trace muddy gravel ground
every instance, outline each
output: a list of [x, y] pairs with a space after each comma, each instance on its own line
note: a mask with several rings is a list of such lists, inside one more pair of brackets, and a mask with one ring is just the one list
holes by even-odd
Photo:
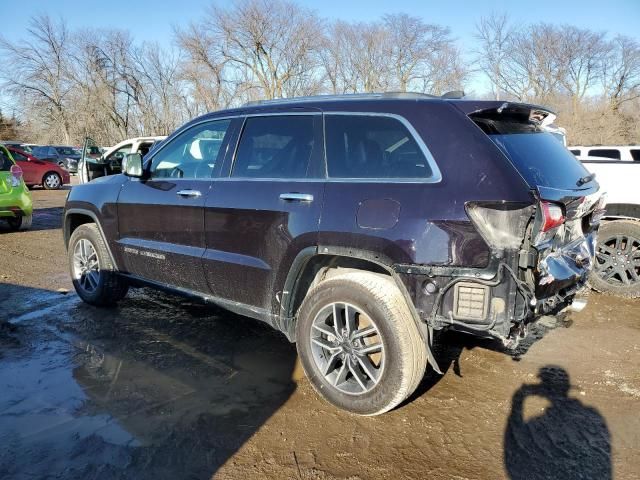
[[69, 282], [60, 225], [66, 191], [49, 192], [33, 191], [36, 208], [33, 231], [13, 233], [0, 226], [0, 478], [134, 479], [267, 478], [319, 479], [418, 478], [453, 479], [538, 478], [631, 479], [640, 477], [640, 302], [591, 294], [587, 309], [568, 318], [543, 318], [516, 351], [506, 351], [495, 343], [447, 333], [438, 337], [437, 359], [446, 372], [442, 377], [429, 370], [415, 395], [401, 407], [381, 417], [363, 418], [340, 412], [319, 398], [301, 374], [294, 347], [282, 335], [257, 322], [165, 294], [144, 290], [135, 290], [115, 309], [104, 310], [82, 304]]

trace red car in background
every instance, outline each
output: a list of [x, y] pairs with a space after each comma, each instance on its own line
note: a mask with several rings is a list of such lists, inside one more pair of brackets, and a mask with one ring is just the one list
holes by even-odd
[[70, 176], [68, 172], [54, 163], [41, 160], [22, 150], [12, 147], [7, 147], [17, 164], [22, 168], [24, 181], [28, 187], [39, 185], [46, 189], [59, 189], [65, 184], [70, 184]]

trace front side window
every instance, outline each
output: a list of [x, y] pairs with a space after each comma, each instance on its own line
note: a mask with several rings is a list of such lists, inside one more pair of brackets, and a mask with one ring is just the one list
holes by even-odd
[[249, 117], [246, 121], [238, 147], [231, 177], [250, 178], [307, 178], [314, 145], [314, 122], [313, 115], [287, 115], [280, 116]]
[[228, 130], [231, 120], [218, 120], [197, 125], [179, 134], [160, 150], [153, 158], [151, 166], [151, 178], [159, 178], [203, 179], [211, 177], [214, 168], [222, 156], [221, 148]]
[[384, 116], [325, 114], [326, 150], [328, 174], [330, 178], [422, 179], [433, 177], [434, 172], [424, 152], [412, 134], [404, 124], [396, 118]]
[[55, 151], [61, 156], [77, 155], [77, 153], [73, 148], [69, 147], [55, 147], [54, 150]]
[[621, 159], [620, 151], [616, 149], [590, 149], [588, 155], [591, 156], [602, 157], [606, 158], [617, 159]]

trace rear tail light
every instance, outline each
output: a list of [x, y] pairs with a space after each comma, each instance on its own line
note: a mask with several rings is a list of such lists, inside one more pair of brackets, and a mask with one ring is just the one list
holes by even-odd
[[10, 169], [12, 187], [16, 187], [20, 186], [21, 180], [23, 176], [23, 173], [22, 168], [16, 165], [12, 165]]
[[469, 217], [480, 234], [491, 248], [495, 250], [515, 250], [519, 249], [523, 241], [527, 224], [533, 213], [533, 206], [509, 202], [471, 202], [466, 204], [466, 210]]
[[543, 232], [546, 232], [553, 229], [558, 227], [565, 222], [565, 218], [561, 206], [545, 201], [541, 201], [542, 222], [540, 230]]

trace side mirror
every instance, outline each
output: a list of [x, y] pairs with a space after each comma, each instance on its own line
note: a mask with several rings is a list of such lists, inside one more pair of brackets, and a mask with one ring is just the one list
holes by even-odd
[[139, 153], [132, 153], [125, 155], [122, 161], [122, 172], [126, 175], [131, 177], [135, 177], [139, 178], [143, 176], [142, 157]]

